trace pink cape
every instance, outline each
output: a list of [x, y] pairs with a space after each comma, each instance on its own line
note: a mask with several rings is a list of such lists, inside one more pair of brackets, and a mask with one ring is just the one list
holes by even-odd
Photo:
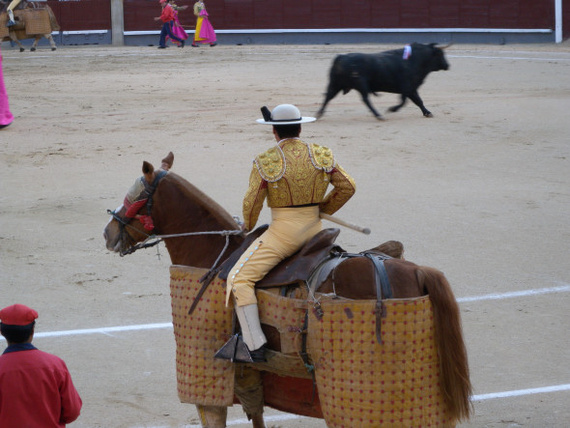
[[198, 20], [197, 27], [197, 31], [194, 40], [195, 42], [206, 43], [216, 43], [216, 35], [214, 29], [209, 20], [207, 11], [204, 8], [200, 13]]
[[[175, 11], [174, 17], [174, 23], [172, 27], [172, 34], [177, 37], [183, 40], [184, 40], [188, 39], [188, 35], [182, 26], [179, 20], [177, 11]], [[167, 40], [171, 39], [167, 35], [166, 40]], [[173, 43], [179, 43], [173, 40], [172, 40]]]
[[5, 88], [3, 76], [2, 61], [2, 56], [0, 51], [0, 125], [8, 125], [12, 122], [14, 118], [9, 108], [8, 96]]

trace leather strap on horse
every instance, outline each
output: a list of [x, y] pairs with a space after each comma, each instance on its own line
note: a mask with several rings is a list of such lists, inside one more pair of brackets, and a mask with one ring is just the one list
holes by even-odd
[[237, 261], [241, 255], [257, 237], [261, 235], [268, 227], [268, 225], [264, 225], [259, 227], [246, 236], [240, 247], [218, 266], [213, 266], [205, 275], [201, 277], [199, 281], [202, 285], [202, 286], [197, 295], [188, 312], [188, 315], [192, 314], [199, 302], [202, 296], [213, 279], [218, 275], [220, 279], [227, 280], [230, 270]]
[[312, 377], [313, 388], [312, 393], [312, 403], [314, 403], [317, 392], [316, 384], [315, 369], [314, 365], [310, 364], [309, 357], [307, 350], [307, 344], [308, 326], [309, 322], [308, 309], [305, 314], [304, 324], [301, 333], [302, 340], [301, 345], [301, 349], [299, 355], [303, 361], [305, 366]]
[[156, 173], [153, 181], [150, 185], [146, 180], [143, 180], [145, 188], [146, 193], [148, 194], [147, 207], [147, 215], [151, 217], [151, 211], [153, 203], [153, 196], [156, 189], [161, 179], [165, 177], [168, 171], [164, 170], [160, 170], [160, 171]]
[[216, 268], [211, 268], [205, 275], [201, 277], [199, 281], [202, 285], [195, 298], [191, 306], [188, 311], [188, 315], [191, 315], [197, 306], [201, 299], [207, 288], [220, 270], [220, 266]]
[[392, 298], [393, 295], [388, 276], [384, 263], [385, 259], [390, 259], [391, 257], [383, 255], [370, 253], [363, 253], [363, 255], [371, 260], [375, 268], [375, 274], [376, 282], [375, 280], [377, 298], [375, 314], [376, 316], [376, 336], [379, 344], [382, 344], [381, 329], [381, 318], [386, 317], [386, 308], [382, 300]]

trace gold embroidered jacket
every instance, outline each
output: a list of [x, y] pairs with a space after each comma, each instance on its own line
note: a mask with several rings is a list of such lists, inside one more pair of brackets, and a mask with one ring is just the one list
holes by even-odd
[[[266, 198], [268, 206], [272, 208], [278, 208], [312, 204], [319, 204], [321, 213], [332, 214], [342, 207], [352, 196], [355, 191], [355, 182], [334, 159], [333, 153], [329, 148], [313, 144], [308, 144], [297, 138], [283, 139], [274, 147], [257, 156], [254, 160], [254, 164], [250, 175], [249, 186], [243, 201], [243, 214], [245, 226], [250, 231], [256, 224]], [[326, 193], [329, 183], [334, 187], [327, 195]]]

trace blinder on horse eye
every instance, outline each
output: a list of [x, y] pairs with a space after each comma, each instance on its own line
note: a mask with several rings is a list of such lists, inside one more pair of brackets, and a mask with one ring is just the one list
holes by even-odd
[[124, 225], [128, 224], [127, 223], [123, 218], [119, 216], [119, 215], [116, 211], [108, 209], [107, 208], [107, 213], [120, 223]]

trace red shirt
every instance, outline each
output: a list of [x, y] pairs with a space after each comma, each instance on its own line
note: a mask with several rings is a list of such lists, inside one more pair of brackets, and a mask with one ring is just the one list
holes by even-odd
[[[29, 344], [26, 345], [10, 345], [0, 357], [0, 428], [33, 428], [64, 427], [78, 418], [82, 405], [82, 401], [72, 382], [70, 374], [63, 360], [56, 356], [39, 350]], [[16, 350], [20, 348], [27, 350]]]
[[173, 21], [175, 17], [173, 7], [172, 9], [171, 5], [167, 4], [162, 10], [162, 12], [160, 18], [164, 23], [168, 22]]

